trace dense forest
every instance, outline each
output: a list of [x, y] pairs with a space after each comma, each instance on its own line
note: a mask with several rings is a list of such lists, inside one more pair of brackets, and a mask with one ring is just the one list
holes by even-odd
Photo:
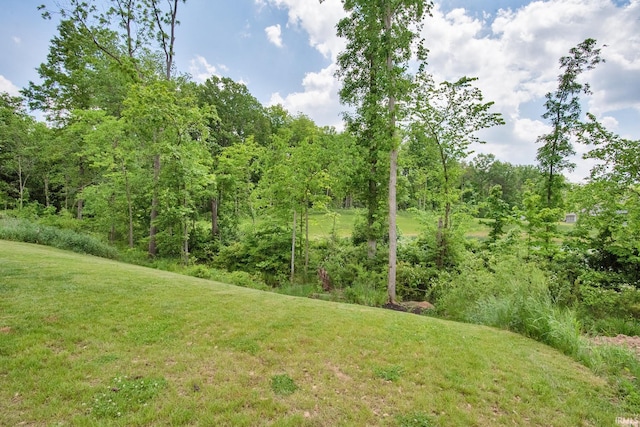
[[[583, 332], [636, 333], [640, 306], [640, 141], [623, 140], [582, 108], [581, 98], [591, 92], [580, 76], [603, 61], [596, 39], [585, 39], [559, 59], [557, 88], [546, 95], [544, 116], [552, 132], [538, 136], [536, 165], [512, 165], [491, 154], [473, 155], [471, 148], [480, 130], [504, 124], [469, 75], [450, 82], [435, 82], [427, 63], [428, 40], [420, 41], [415, 29], [428, 19], [431, 4], [415, 0], [375, 2], [363, 0], [343, 1], [349, 16], [338, 24], [337, 31], [348, 43], [338, 59], [342, 101], [346, 109], [344, 130], [319, 126], [303, 114], [292, 114], [280, 106], [264, 107], [242, 83], [214, 75], [201, 85], [176, 68], [174, 47], [181, 1], [111, 1], [107, 11], [90, 2], [70, 0], [67, 8], [42, 14], [61, 13], [57, 32], [38, 71], [41, 80], [21, 89], [22, 97], [0, 96], [0, 217], [6, 230], [19, 220], [89, 234], [115, 248], [122, 260], [175, 269], [245, 285], [317, 297], [379, 306], [412, 300], [433, 302], [437, 316], [510, 328], [549, 341], [548, 330], [519, 323], [525, 316], [566, 316]], [[572, 170], [576, 143], [588, 147], [586, 157], [597, 161], [586, 184], [570, 184], [562, 173]], [[398, 235], [397, 217], [404, 212], [421, 225], [418, 235]], [[351, 214], [358, 216], [347, 238], [336, 231], [336, 219]], [[323, 223], [329, 237], [313, 235], [314, 221]], [[567, 213], [575, 214], [577, 223], [563, 224]], [[484, 229], [480, 236], [469, 236], [473, 227]], [[34, 111], [41, 111], [47, 121], [36, 121]]]

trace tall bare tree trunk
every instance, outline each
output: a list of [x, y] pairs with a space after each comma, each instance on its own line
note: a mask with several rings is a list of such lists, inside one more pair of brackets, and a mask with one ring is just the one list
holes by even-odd
[[308, 278], [309, 252], [309, 214], [308, 201], [305, 205], [305, 254], [304, 275], [306, 281]]
[[50, 207], [51, 203], [50, 202], [49, 180], [49, 176], [50, 175], [46, 174], [43, 178], [44, 182], [45, 203], [46, 207]]
[[154, 172], [153, 183], [153, 190], [150, 218], [149, 244], [148, 251], [149, 257], [155, 257], [157, 253], [157, 248], [156, 237], [157, 229], [155, 223], [158, 213], [158, 192], [160, 169], [161, 165], [160, 160], [160, 154], [155, 154], [153, 160], [153, 168]]
[[213, 239], [215, 239], [218, 234], [218, 199], [216, 198], [212, 198], [211, 201], [211, 213], [212, 217], [211, 224], [211, 234]]
[[292, 236], [291, 262], [290, 271], [290, 280], [292, 284], [294, 282], [295, 268], [295, 254], [296, 232], [296, 221], [297, 211], [294, 209], [293, 217]]
[[[388, 277], [388, 299], [390, 304], [396, 304], [396, 286], [397, 252], [397, 234], [396, 225], [397, 203], [396, 193], [397, 183], [397, 170], [398, 148], [396, 144], [396, 100], [395, 95], [391, 94], [388, 99], [389, 123], [389, 135], [391, 139], [390, 165], [388, 205], [389, 203], [389, 254]], [[390, 39], [393, 14], [392, 10], [387, 8], [385, 19], [385, 31]], [[393, 59], [390, 52], [387, 55], [387, 69], [393, 70]]]
[[77, 201], [77, 218], [78, 220], [82, 220], [83, 218], [83, 212], [84, 200], [80, 198]]

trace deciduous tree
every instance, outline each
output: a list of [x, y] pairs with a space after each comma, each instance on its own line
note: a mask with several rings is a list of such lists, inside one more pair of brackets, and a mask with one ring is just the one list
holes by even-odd
[[[396, 232], [396, 208], [397, 157], [400, 138], [398, 132], [397, 120], [403, 115], [400, 107], [411, 89], [410, 79], [406, 73], [422, 20], [432, 7], [432, 3], [421, 0], [343, 0], [343, 6], [348, 15], [338, 23], [338, 35], [347, 39], [346, 49], [338, 57], [338, 75], [344, 83], [339, 96], [342, 102], [355, 108], [355, 113], [348, 116], [349, 127], [356, 135], [357, 139], [367, 152], [365, 173], [366, 178], [367, 232], [370, 256], [375, 254], [376, 242], [379, 236], [375, 226], [382, 215], [381, 208], [383, 173], [387, 168], [380, 165], [380, 159], [388, 157], [389, 268], [387, 288], [390, 302], [395, 304], [396, 252], [397, 239]], [[421, 57], [425, 57], [425, 51], [418, 45], [418, 52]]]

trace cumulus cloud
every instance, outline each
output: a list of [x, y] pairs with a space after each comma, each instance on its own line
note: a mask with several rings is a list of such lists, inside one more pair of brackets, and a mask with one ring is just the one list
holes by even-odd
[[281, 27], [279, 23], [276, 25], [270, 26], [265, 28], [265, 32], [269, 41], [277, 47], [282, 48], [283, 46]]
[[275, 7], [288, 10], [288, 25], [303, 29], [308, 35], [310, 45], [318, 50], [321, 54], [330, 59], [335, 60], [339, 52], [344, 49], [345, 42], [337, 36], [335, 27], [338, 21], [346, 15], [343, 9], [341, 0], [327, 0], [322, 3], [316, 0], [261, 0], [260, 3], [267, 2]]
[[20, 89], [9, 80], [7, 79], [2, 75], [0, 75], [0, 93], [6, 92], [7, 93], [12, 96], [18, 96], [20, 95], [19, 90]]
[[[205, 81], [209, 78], [214, 75], [219, 76], [218, 70], [216, 66], [209, 64], [207, 60], [203, 56], [198, 55], [193, 59], [191, 59], [189, 67], [189, 72], [192, 76], [195, 81], [201, 83]], [[227, 67], [222, 64], [219, 68], [226, 71]]]
[[304, 91], [300, 92], [294, 92], [283, 97], [280, 93], [274, 93], [271, 97], [269, 105], [281, 104], [284, 108], [293, 113], [304, 113], [313, 119], [320, 125], [326, 125], [341, 128], [342, 124], [340, 113], [344, 108], [340, 104], [338, 96], [339, 82], [334, 78], [335, 66], [332, 65], [318, 72], [311, 72], [306, 74], [302, 83]]
[[[601, 117], [606, 116], [612, 125], [616, 111], [633, 108], [640, 114], [640, 39], [637, 29], [640, 18], [640, 0], [632, 0], [623, 4], [609, 0], [534, 0], [518, 8], [501, 9], [495, 14], [475, 14], [463, 8], [444, 10], [439, 1], [425, 22], [422, 35], [429, 50], [428, 70], [438, 80], [454, 80], [463, 76], [478, 77], [477, 86], [482, 90], [486, 100], [495, 102], [495, 110], [504, 114], [507, 125], [482, 133], [488, 143], [474, 148], [479, 152], [494, 152], [501, 160], [519, 164], [535, 162], [537, 138], [548, 131], [548, 125], [539, 118], [544, 111], [544, 95], [555, 90], [560, 72], [559, 58], [568, 54], [569, 50], [587, 38], [595, 38], [603, 48], [602, 54], [607, 61], [581, 77], [590, 82], [593, 95], [585, 98], [585, 109]], [[345, 48], [345, 42], [336, 36], [335, 25], [345, 14], [340, 0], [327, 0], [322, 3], [306, 0], [255, 0], [259, 4], [288, 10], [288, 26], [300, 28], [308, 34], [310, 44], [334, 64], [316, 73], [308, 73], [303, 83], [304, 91], [286, 95], [274, 94], [272, 101], [280, 103], [292, 111], [303, 111], [321, 125], [328, 116], [320, 111], [343, 111], [337, 100], [337, 91], [340, 86], [333, 76], [337, 55]], [[577, 169], [572, 178], [585, 173], [588, 165], [576, 156]], [[617, 127], [624, 131], [625, 124], [621, 123]]]

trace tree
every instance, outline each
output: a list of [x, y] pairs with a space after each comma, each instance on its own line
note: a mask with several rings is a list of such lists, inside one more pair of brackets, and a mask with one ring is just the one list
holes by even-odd
[[219, 120], [211, 123], [211, 140], [219, 147], [227, 147], [247, 140], [251, 136], [258, 145], [265, 146], [268, 142], [268, 138], [270, 134], [270, 124], [264, 108], [260, 103], [248, 90], [244, 84], [236, 82], [229, 78], [212, 76], [198, 87], [198, 95], [201, 105], [207, 105], [215, 107]]
[[439, 168], [442, 184], [442, 203], [445, 211], [439, 221], [437, 245], [439, 254], [437, 265], [442, 269], [448, 248], [447, 240], [451, 222], [451, 205], [460, 198], [455, 190], [457, 186], [457, 178], [461, 175], [460, 162], [470, 154], [470, 144], [482, 141], [475, 135], [476, 131], [505, 123], [500, 114], [490, 112], [494, 102], [484, 102], [481, 91], [471, 85], [478, 79], [464, 77], [453, 83], [446, 82], [436, 85], [431, 74], [421, 72], [416, 77], [416, 84], [412, 97], [411, 106], [412, 132], [424, 134], [437, 150], [439, 162]]
[[25, 202], [28, 198], [28, 184], [35, 174], [40, 150], [43, 140], [42, 135], [44, 130], [39, 129], [45, 125], [36, 123], [34, 119], [27, 114], [24, 108], [22, 98], [10, 96], [6, 93], [0, 93], [0, 176], [4, 175], [10, 182], [10, 186], [16, 191], [18, 209], [22, 209]]
[[220, 155], [215, 159], [216, 163], [214, 169], [216, 176], [216, 195], [212, 200], [212, 238], [219, 238], [222, 243], [228, 243], [236, 234], [240, 217], [248, 212], [255, 219], [254, 209], [251, 203], [251, 196], [256, 184], [254, 177], [258, 175], [260, 168], [260, 162], [263, 158], [265, 149], [257, 144], [251, 136], [244, 141], [222, 148]]
[[310, 118], [299, 116], [292, 119], [289, 125], [280, 129], [278, 133], [272, 136], [272, 142], [265, 156], [263, 177], [257, 190], [264, 209], [279, 221], [287, 221], [292, 218], [291, 262], [290, 277], [293, 282], [295, 274], [295, 246], [297, 239], [297, 218], [302, 217], [300, 224], [305, 233], [304, 248], [304, 272], [306, 277], [308, 272], [309, 254], [309, 208], [326, 206], [329, 200], [328, 195], [331, 183], [327, 167], [329, 154], [322, 144], [323, 140], [320, 136], [320, 131]]
[[592, 114], [588, 114], [588, 121], [581, 126], [580, 141], [592, 147], [583, 157], [597, 161], [592, 169], [588, 183], [579, 189], [577, 196], [580, 215], [577, 226], [577, 230], [585, 245], [584, 251], [590, 266], [594, 269], [610, 276], [609, 281], [619, 284], [624, 283], [637, 283], [640, 278], [640, 159], [640, 141], [625, 139], [606, 129]]
[[[155, 235], [159, 225], [163, 225], [164, 238], [172, 248], [178, 247], [173, 243], [180, 240], [184, 259], [188, 258], [188, 218], [193, 212], [193, 205], [198, 193], [204, 195], [205, 189], [211, 181], [211, 155], [206, 144], [208, 133], [207, 121], [212, 112], [199, 108], [194, 93], [184, 86], [179, 86], [177, 82], [161, 79], [146, 84], [134, 85], [124, 104], [123, 117], [127, 127], [139, 142], [140, 154], [146, 156], [146, 163], [151, 166], [151, 200], [149, 221], [150, 223], [149, 256], [156, 256], [157, 250]], [[161, 162], [167, 162], [167, 171], [158, 167]], [[180, 228], [182, 234], [175, 234], [176, 227]]]
[[[370, 257], [374, 255], [378, 236], [375, 225], [380, 215], [380, 200], [381, 192], [378, 187], [382, 179], [379, 161], [381, 157], [388, 156], [389, 268], [387, 288], [390, 302], [395, 304], [396, 254], [397, 237], [396, 232], [396, 193], [398, 148], [400, 140], [397, 127], [398, 118], [402, 117], [401, 105], [412, 88], [406, 72], [420, 25], [425, 14], [430, 12], [433, 3], [420, 0], [343, 0], [343, 6], [348, 15], [337, 24], [338, 35], [347, 39], [346, 49], [338, 57], [339, 70], [337, 74], [343, 81], [340, 97], [342, 102], [355, 108], [355, 114], [348, 117], [349, 127], [356, 135], [357, 140], [367, 151], [367, 168], [364, 173], [368, 182], [367, 207], [367, 231]], [[424, 49], [417, 47], [420, 58], [426, 57]]]
[[577, 80], [582, 72], [593, 69], [598, 63], [605, 61], [600, 57], [600, 49], [596, 47], [596, 40], [588, 38], [575, 47], [571, 48], [569, 56], [563, 56], [560, 60], [560, 67], [564, 72], [558, 76], [558, 87], [554, 93], [547, 93], [545, 105], [546, 111], [542, 117], [549, 120], [552, 128], [550, 133], [539, 137], [537, 142], [543, 145], [538, 149], [537, 158], [541, 168], [545, 174], [545, 194], [546, 206], [550, 208], [559, 207], [559, 202], [561, 184], [560, 180], [563, 170], [572, 170], [575, 166], [568, 158], [575, 153], [573, 148], [572, 139], [580, 119], [581, 110], [579, 94], [591, 94], [589, 83], [581, 83]]
[[[124, 98], [128, 93], [129, 87], [146, 82], [153, 86], [157, 76], [161, 76], [168, 81], [173, 79], [178, 6], [187, 0], [168, 0], [164, 8], [158, 0], [110, 0], [108, 8], [99, 7], [96, 1], [70, 0], [67, 8], [60, 7], [58, 11], [63, 18], [59, 28], [60, 36], [54, 39], [50, 48], [49, 62], [40, 67], [39, 72], [45, 81], [43, 85], [31, 84], [25, 94], [32, 100], [33, 106], [52, 111], [55, 116], [62, 118], [74, 109], [101, 108], [116, 116], [120, 116]], [[158, 180], [161, 174], [161, 152], [153, 154], [154, 181], [150, 216], [149, 241], [149, 255], [156, 256], [156, 220], [158, 216], [159, 196]], [[102, 82], [107, 86], [95, 92], [94, 82]], [[50, 18], [52, 12], [46, 9], [42, 16]], [[109, 98], [109, 102], [97, 103], [104, 97]], [[157, 51], [163, 59], [158, 61]], [[111, 99], [111, 92], [117, 95]]]

